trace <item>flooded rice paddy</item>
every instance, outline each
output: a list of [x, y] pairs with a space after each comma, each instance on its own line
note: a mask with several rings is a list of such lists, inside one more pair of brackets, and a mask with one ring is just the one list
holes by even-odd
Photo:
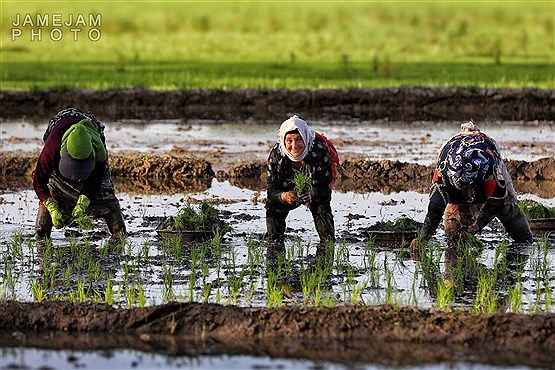
[[[146, 307], [171, 302], [193, 302], [252, 307], [330, 307], [347, 304], [368, 306], [382, 304], [480, 312], [554, 313], [553, 298], [555, 287], [555, 252], [553, 235], [538, 235], [534, 245], [513, 245], [499, 223], [493, 222], [478, 236], [483, 245], [468, 250], [466, 254], [453, 257], [440, 227], [434, 238], [428, 260], [412, 259], [405, 244], [384, 247], [365, 236], [364, 229], [379, 221], [393, 220], [403, 214], [423, 222], [428, 195], [416, 191], [386, 192], [334, 192], [332, 198], [337, 240], [333, 260], [325, 271], [315, 268], [315, 248], [318, 239], [309, 211], [303, 206], [289, 214], [286, 238], [286, 263], [282, 273], [273, 275], [268, 269], [265, 252], [265, 190], [259, 187], [243, 188], [213, 178], [208, 189], [151, 194], [118, 191], [118, 181], [115, 177], [116, 190], [126, 220], [129, 238], [117, 247], [109, 245], [107, 228], [102, 220], [97, 220], [92, 231], [69, 229], [53, 231], [51, 244], [39, 247], [34, 244], [34, 224], [38, 200], [30, 188], [5, 188], [1, 194], [0, 267], [2, 271], [1, 299], [23, 302], [50, 300], [107, 303], [115, 307]], [[215, 170], [225, 170], [232, 164], [265, 159], [277, 134], [277, 126], [233, 123], [164, 121], [148, 122], [123, 121], [106, 124], [107, 144], [110, 152], [166, 153], [183, 150], [208, 160]], [[396, 123], [384, 122], [316, 122], [311, 126], [335, 142], [340, 154], [431, 165], [441, 143], [457, 131], [459, 123], [447, 122]], [[46, 364], [69, 364], [73, 367], [102, 367], [103, 358], [119, 359], [122, 367], [148, 368], [179, 367], [211, 368], [218, 367], [373, 368], [381, 362], [341, 362], [226, 355], [174, 358], [166, 354], [149, 354], [134, 350], [87, 352], [51, 352], [46, 349], [23, 350], [2, 348], [3, 364], [19, 364], [32, 369], [38, 357]], [[185, 204], [197, 204], [204, 200], [214, 205], [233, 230], [220, 238], [194, 245], [163, 239], [155, 230], [164, 217], [175, 215]], [[551, 155], [555, 150], [553, 125], [510, 122], [483, 124], [482, 130], [496, 139], [507, 159], [532, 161]], [[39, 152], [44, 125], [25, 122], [2, 122], [2, 151], [6, 153]], [[530, 193], [520, 193], [519, 198], [536, 200], [551, 208], [555, 206], [554, 197]], [[457, 368], [473, 367], [472, 361], [456, 360]], [[451, 289], [445, 282], [453, 279], [457, 275], [457, 282]], [[423, 365], [429, 369], [440, 365]]]

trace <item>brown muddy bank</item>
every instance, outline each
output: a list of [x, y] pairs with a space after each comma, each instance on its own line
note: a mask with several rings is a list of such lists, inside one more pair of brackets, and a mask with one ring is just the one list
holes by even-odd
[[555, 121], [555, 90], [532, 89], [456, 88], [401, 87], [377, 89], [277, 90], [240, 89], [234, 90], [199, 90], [155, 91], [143, 89], [125, 89], [102, 91], [74, 90], [28, 91], [0, 91], [0, 119], [44, 119], [69, 106], [74, 106], [94, 113], [102, 120], [136, 119], [147, 120], [153, 119], [216, 120], [250, 120], [275, 122], [292, 113], [302, 113], [308, 120], [323, 119], [343, 119], [408, 121], [488, 119], [514, 121]]
[[[215, 174], [209, 161], [188, 155], [154, 154], [144, 155], [131, 153], [110, 155], [112, 173], [117, 191], [123, 192], [148, 194], [157, 193], [171, 193], [191, 191], [202, 191], [209, 188], [214, 177], [220, 180], [229, 180], [231, 185], [254, 190], [263, 190], [265, 185], [266, 165], [265, 161], [256, 161], [251, 163], [229, 164], [229, 171], [219, 171]], [[427, 192], [433, 167], [411, 163], [387, 160], [376, 161], [357, 158], [349, 158], [342, 160], [339, 169], [339, 178], [335, 187], [336, 191], [345, 192], [349, 191], [362, 192], [378, 191], [387, 193], [412, 190], [422, 192]], [[509, 160], [505, 163], [515, 183], [516, 191], [537, 194], [543, 197], [555, 197], [555, 158], [551, 157], [530, 162]], [[26, 188], [30, 186], [32, 172], [36, 164], [37, 155], [29, 153], [22, 153], [16, 156], [0, 154], [0, 189]]]
[[[555, 314], [513, 314], [509, 313], [473, 314], [464, 311], [446, 312], [402, 306], [338, 306], [331, 308], [250, 308], [192, 303], [185, 304], [173, 303], [143, 308], [117, 309], [102, 305], [59, 302], [27, 303], [0, 302], [0, 322], [4, 323], [0, 341], [7, 346], [19, 345], [9, 333], [17, 331], [23, 344], [56, 349], [93, 349], [129, 347], [147, 351], [157, 351], [161, 348], [171, 349], [173, 354], [213, 353], [267, 355], [335, 361], [373, 361], [385, 363], [411, 364], [462, 360], [466, 357], [492, 364], [515, 364], [549, 368], [555, 363]], [[49, 331], [61, 331], [74, 334], [68, 338]], [[103, 334], [112, 339], [97, 340]]]

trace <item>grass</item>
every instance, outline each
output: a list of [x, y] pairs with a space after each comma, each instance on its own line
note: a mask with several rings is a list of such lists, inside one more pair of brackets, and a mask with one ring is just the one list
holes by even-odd
[[[264, 2], [182, 2], [163, 3], [134, 2], [34, 1], [25, 2], [3, 1], [2, 6], [2, 54], [1, 89], [101, 89], [140, 87], [165, 90], [203, 88], [227, 89], [248, 87], [262, 89], [287, 88], [372, 88], [392, 86], [473, 86], [554, 88], [555, 30], [555, 3], [545, 1], [523, 2], [472, 2], [452, 1], [430, 2]], [[68, 14], [102, 14], [101, 39], [93, 43], [85, 36], [90, 27], [84, 27], [77, 42], [73, 41], [69, 29], [61, 27], [66, 34], [60, 42], [52, 41], [48, 35], [50, 28], [45, 28], [42, 41], [30, 41], [30, 27], [22, 28], [22, 36], [12, 42], [11, 34], [16, 14], [61, 13], [66, 21]]]

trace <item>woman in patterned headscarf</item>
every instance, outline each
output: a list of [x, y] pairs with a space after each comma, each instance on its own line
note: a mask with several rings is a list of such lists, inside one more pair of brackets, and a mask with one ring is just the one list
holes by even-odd
[[[428, 241], [437, 228], [444, 213], [445, 232], [449, 239], [460, 236], [465, 232], [476, 234], [496, 217], [500, 220], [511, 237], [517, 242], [530, 242], [533, 238], [527, 221], [518, 206], [518, 201], [509, 175], [501, 157], [499, 148], [495, 141], [486, 135], [472, 121], [461, 125], [461, 132], [444, 143], [439, 152], [431, 186], [428, 211], [419, 235], [421, 240]], [[411, 244], [412, 252], [417, 248], [417, 241], [413, 240]]]
[[[279, 130], [278, 141], [270, 151], [268, 162], [266, 216], [267, 230], [269, 241], [269, 255], [274, 257], [276, 253], [284, 252], [284, 237], [286, 226], [286, 217], [290, 211], [302, 205], [307, 205], [312, 214], [320, 240], [316, 255], [324, 254], [326, 242], [331, 242], [335, 241], [334, 230], [334, 222], [330, 203], [335, 169], [332, 158], [333, 154], [326, 139], [309, 128], [305, 121], [295, 115], [283, 122]], [[302, 173], [312, 179], [312, 186], [300, 194], [295, 191], [294, 179], [297, 173]]]

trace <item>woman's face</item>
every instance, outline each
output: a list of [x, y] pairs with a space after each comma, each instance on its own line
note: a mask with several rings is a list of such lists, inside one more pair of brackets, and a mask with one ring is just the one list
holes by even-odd
[[288, 152], [292, 155], [296, 157], [302, 154], [305, 148], [305, 145], [303, 140], [300, 134], [294, 133], [290, 133], [285, 136], [285, 147]]

